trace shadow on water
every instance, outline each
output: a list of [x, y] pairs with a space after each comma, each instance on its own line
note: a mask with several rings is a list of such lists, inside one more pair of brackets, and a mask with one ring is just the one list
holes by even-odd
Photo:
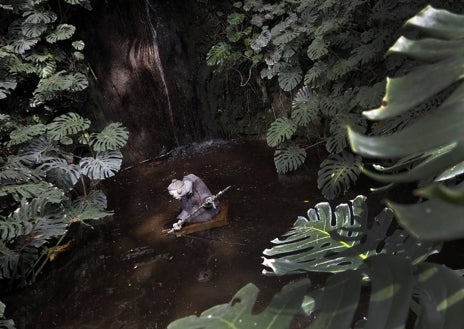
[[[250, 282], [255, 283], [261, 291], [257, 305], [258, 310], [264, 307], [271, 296], [294, 277], [266, 277], [262, 275], [261, 255], [264, 248], [270, 247], [269, 241], [285, 232], [299, 215], [304, 215], [307, 209], [323, 199], [315, 185], [321, 154], [314, 153], [307, 155], [314, 160], [298, 175], [280, 177], [276, 174], [272, 160], [273, 151], [260, 141], [237, 141], [216, 144], [195, 153], [160, 162], [150, 162], [123, 172], [105, 186], [109, 200], [109, 208], [114, 210], [115, 216], [92, 229], [84, 227], [81, 239], [77, 239], [73, 249], [59, 258], [34, 285], [12, 296], [4, 298], [19, 328], [164, 328], [175, 319], [200, 312], [217, 304], [228, 302], [237, 290]], [[166, 189], [172, 179], [181, 177], [189, 173], [194, 173], [202, 178], [214, 194], [230, 184], [231, 188], [223, 197], [230, 202], [229, 224], [224, 227], [179, 238], [160, 233], [163, 226], [179, 212], [180, 203], [169, 196]], [[325, 280], [325, 275], [309, 274], [315, 286]]]

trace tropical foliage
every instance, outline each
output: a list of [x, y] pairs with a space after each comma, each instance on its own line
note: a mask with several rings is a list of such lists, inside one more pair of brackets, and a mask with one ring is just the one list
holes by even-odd
[[[90, 121], [76, 113], [82, 100], [82, 96], [89, 83], [87, 78], [88, 66], [84, 61], [84, 42], [76, 38], [76, 27], [67, 23], [70, 14], [81, 7], [91, 10], [90, 0], [33, 1], [29, 0], [4, 0], [0, 5], [0, 100], [3, 104], [0, 119], [0, 278], [15, 284], [32, 283], [45, 264], [70, 244], [70, 240], [65, 243], [66, 235], [72, 223], [99, 219], [108, 216], [106, 197], [103, 191], [97, 189], [99, 181], [112, 176], [120, 169], [122, 160], [121, 148], [127, 143], [128, 131], [119, 123], [112, 123], [99, 132], [92, 130]], [[0, 327], [14, 328], [12, 321], [3, 320], [4, 305], [0, 303]]]
[[[363, 172], [386, 183], [420, 182], [415, 194], [430, 200], [409, 205], [387, 202], [389, 207], [372, 221], [368, 221], [363, 197], [357, 197], [350, 206], [343, 204], [332, 210], [328, 203], [321, 203], [308, 211], [308, 218], [300, 217], [284, 238], [274, 240], [275, 247], [264, 251], [264, 264], [273, 271], [264, 273], [282, 275], [318, 271], [333, 272], [323, 287], [312, 287], [306, 278], [289, 284], [271, 301], [267, 310], [275, 307], [275, 311], [247, 316], [255, 302], [256, 286], [248, 285], [238, 292], [229, 304], [215, 306], [198, 316], [191, 316], [172, 322], [168, 328], [249, 328], [259, 324], [261, 328], [290, 328], [289, 315], [294, 317], [302, 311], [313, 320], [306, 328], [461, 328], [464, 305], [464, 279], [461, 271], [455, 271], [445, 266], [426, 262], [426, 257], [437, 250], [443, 241], [463, 238], [462, 223], [462, 210], [461, 155], [461, 116], [457, 114], [464, 107], [462, 86], [458, 83], [462, 75], [462, 44], [464, 16], [428, 6], [407, 22], [407, 27], [420, 30], [419, 38], [412, 39], [400, 38], [390, 51], [410, 56], [417, 60], [405, 75], [387, 80], [386, 94], [381, 107], [364, 113], [368, 119], [386, 120], [391, 117], [400, 116], [398, 127], [387, 136], [367, 136], [348, 128], [350, 144], [355, 152], [368, 156], [391, 160], [392, 165], [374, 165], [375, 171], [362, 167]], [[449, 97], [437, 108], [424, 113], [412, 121], [405, 120], [407, 111], [416, 110], [419, 105], [447, 88], [451, 88]], [[390, 230], [390, 224], [393, 213], [404, 230]], [[289, 306], [288, 310], [277, 305], [276, 300], [285, 301]], [[279, 326], [275, 325], [278, 320], [282, 321]], [[362, 291], [369, 291], [367, 297]]]
[[[403, 205], [391, 202], [387, 205], [393, 210], [400, 224], [418, 238], [430, 240], [445, 240], [458, 238], [464, 236], [464, 222], [462, 218], [464, 194], [461, 181], [464, 163], [463, 138], [460, 132], [464, 99], [464, 86], [461, 81], [464, 47], [462, 39], [464, 35], [463, 16], [428, 7], [407, 22], [407, 26], [421, 31], [421, 39], [411, 39], [402, 36], [391, 48], [390, 53], [403, 54], [421, 62], [403, 76], [387, 80], [387, 88], [382, 107], [364, 113], [371, 120], [386, 120], [407, 115], [417, 106], [449, 87], [452, 91], [448, 98], [440, 105], [427, 113], [424, 113], [410, 124], [386, 136], [364, 136], [349, 129], [349, 140], [354, 151], [366, 157], [396, 160], [387, 166], [375, 165], [373, 170], [363, 167], [363, 172], [379, 181], [396, 184], [406, 182], [418, 182], [417, 195], [428, 200], [414, 205]], [[437, 219], [437, 215], [446, 218], [446, 225]]]
[[[17, 125], [10, 133], [11, 138], [6, 144], [19, 146], [18, 153], [4, 158], [0, 167], [0, 198], [2, 205], [0, 216], [0, 279], [19, 279], [26, 281], [33, 279], [40, 268], [39, 260], [48, 258], [47, 252], [43, 253], [45, 245], [59, 237], [59, 243], [68, 230], [71, 223], [103, 218], [112, 213], [105, 210], [107, 205], [105, 193], [96, 189], [97, 182], [112, 176], [121, 169], [122, 155], [119, 149], [115, 149], [115, 145], [124, 146], [128, 136], [127, 130], [119, 124], [110, 124], [99, 133], [88, 133], [90, 122], [76, 113], [70, 112], [57, 117], [47, 124], [22, 127]], [[92, 136], [100, 136], [103, 131], [106, 137], [98, 144], [92, 143]], [[35, 133], [21, 134], [15, 133], [22, 130]]]
[[[383, 56], [388, 46], [395, 40], [397, 31], [406, 18], [411, 16], [427, 3], [426, 1], [380, 1], [359, 0], [346, 2], [321, 0], [311, 1], [302, 0], [283, 1], [245, 0], [234, 4], [236, 11], [228, 16], [224, 39], [212, 47], [207, 56], [207, 63], [220, 69], [249, 67], [259, 72], [262, 79], [275, 81], [292, 99], [291, 109], [282, 109], [283, 116], [279, 117], [271, 124], [267, 134], [268, 145], [276, 148], [274, 160], [278, 173], [286, 173], [302, 165], [306, 157], [305, 149], [323, 142], [329, 154], [328, 160], [321, 163], [318, 185], [326, 199], [332, 199], [344, 193], [359, 176], [359, 170], [352, 169], [361, 163], [360, 157], [350, 157], [345, 126], [349, 125], [361, 133], [366, 133], [367, 119], [360, 114], [363, 109], [379, 106], [385, 85], [383, 81], [386, 73], [395, 74], [404, 64], [403, 57], [391, 56], [385, 60]], [[341, 175], [327, 176], [329, 162]], [[389, 122], [389, 127], [394, 130], [399, 122]], [[424, 104], [427, 110], [431, 104]]]

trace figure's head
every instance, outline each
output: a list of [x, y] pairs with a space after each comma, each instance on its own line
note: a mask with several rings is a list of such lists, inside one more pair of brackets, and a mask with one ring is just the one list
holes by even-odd
[[175, 179], [173, 179], [171, 183], [168, 187], [168, 191], [170, 195], [174, 197], [176, 199], [180, 199], [185, 195], [192, 192], [192, 183], [189, 181], [183, 181]]

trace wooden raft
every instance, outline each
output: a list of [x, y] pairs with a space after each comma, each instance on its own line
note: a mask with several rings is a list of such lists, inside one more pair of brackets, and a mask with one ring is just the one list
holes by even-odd
[[[229, 208], [228, 200], [223, 200], [220, 204], [220, 212], [211, 220], [203, 222], [194, 223], [183, 226], [181, 230], [171, 232], [170, 234], [174, 234], [178, 237], [196, 232], [202, 231], [210, 229], [224, 226], [228, 224], [228, 206]], [[169, 233], [170, 229], [165, 229], [161, 232], [165, 233]]]

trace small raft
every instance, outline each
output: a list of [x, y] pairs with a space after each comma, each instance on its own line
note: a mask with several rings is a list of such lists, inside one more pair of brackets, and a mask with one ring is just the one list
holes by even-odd
[[220, 204], [220, 211], [213, 219], [208, 221], [189, 224], [183, 226], [181, 230], [170, 232], [171, 229], [163, 229], [162, 233], [166, 233], [175, 234], [178, 238], [184, 235], [193, 233], [207, 230], [224, 226], [228, 224], [228, 211], [229, 205], [227, 200], [223, 200]]

